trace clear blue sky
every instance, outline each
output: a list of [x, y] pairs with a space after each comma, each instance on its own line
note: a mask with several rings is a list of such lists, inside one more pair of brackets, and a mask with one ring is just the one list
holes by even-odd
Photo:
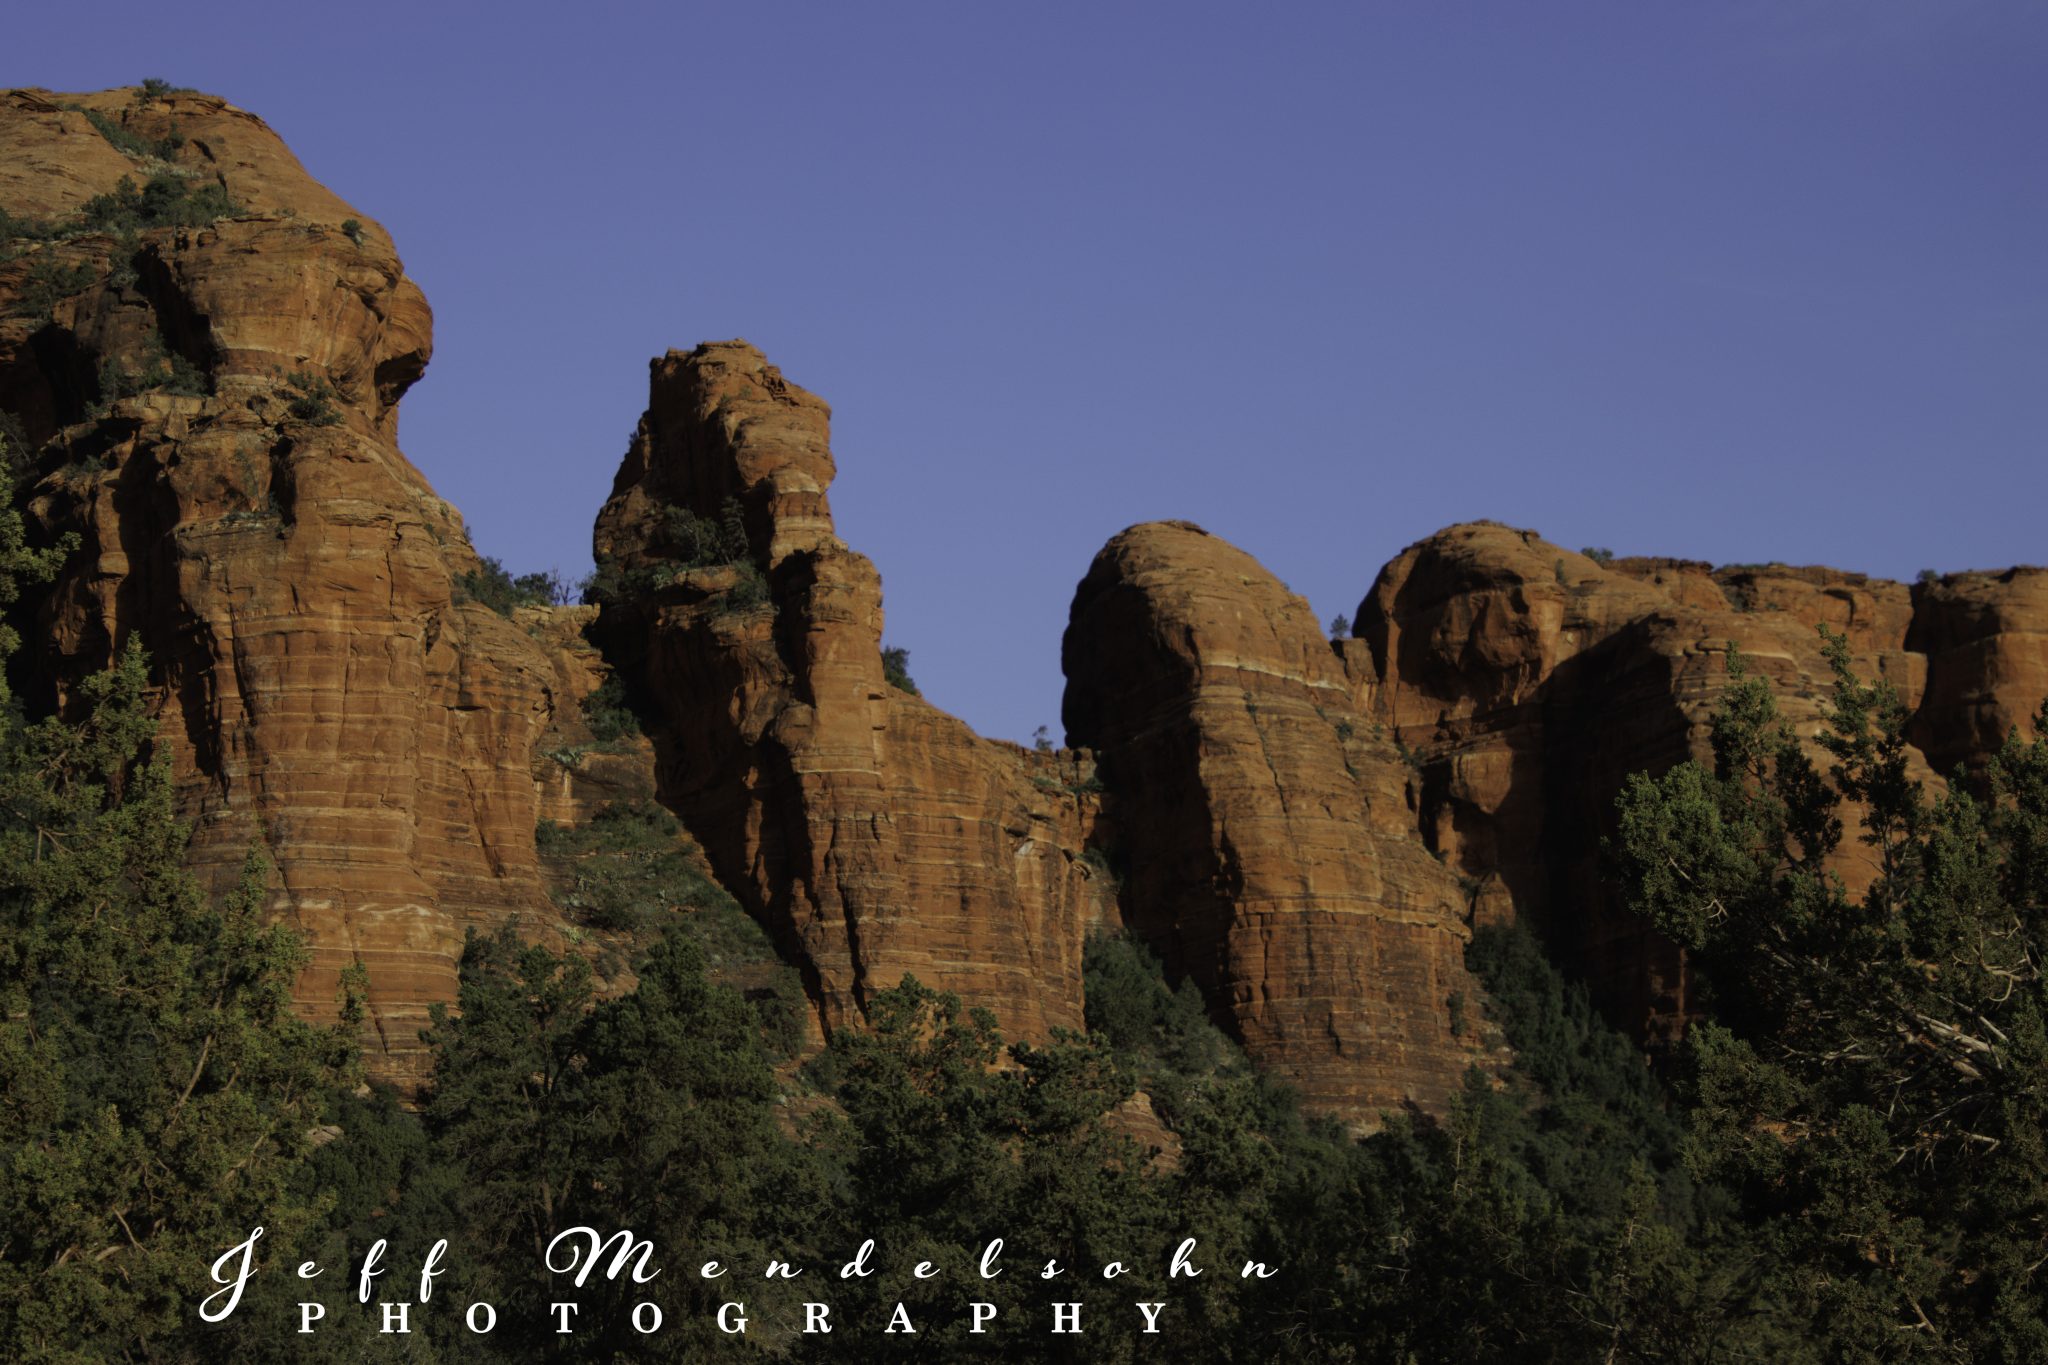
[[1247, 548], [1328, 616], [1352, 609], [1385, 559], [1443, 524], [1484, 515], [1535, 528], [1559, 543], [1712, 559], [1820, 562], [1889, 575], [2048, 560], [2048, 6], [1943, 0], [1306, 5], [462, 4], [95, 4], [88, 19], [46, 4], [10, 10], [0, 84], [92, 89], [157, 76], [224, 95], [270, 120], [320, 179], [390, 228], [437, 311], [437, 358], [404, 407], [404, 447], [509, 567], [586, 570], [592, 521], [644, 400], [646, 360], [665, 348], [742, 335], [834, 406], [840, 534], [881, 566], [890, 626], [927, 695], [990, 734], [1019, 738], [1059, 715], [1058, 643], [1072, 589], [1103, 540], [1135, 520], [1187, 517]]

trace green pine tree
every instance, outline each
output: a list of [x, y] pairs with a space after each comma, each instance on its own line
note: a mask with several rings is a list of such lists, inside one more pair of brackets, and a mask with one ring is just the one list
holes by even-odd
[[[1622, 797], [1619, 852], [1631, 902], [1693, 955], [1713, 995], [1712, 1021], [1693, 1028], [1685, 1049], [1688, 1166], [1734, 1193], [1746, 1239], [1741, 1293], [1752, 1312], [1799, 1324], [1816, 1359], [2048, 1359], [2048, 1304], [2041, 1267], [2048, 1258], [2048, 1006], [2040, 966], [2048, 949], [2041, 834], [2048, 829], [2048, 710], [2031, 744], [2012, 736], [1993, 764], [1989, 793], [1973, 797], [1959, 772], [1945, 794], [1930, 798], [1908, 770], [1905, 705], [1889, 682], [1858, 679], [1842, 638], [1827, 636], [1835, 683], [1816, 763], [1779, 719], [1764, 681], [1740, 675], [1714, 725], [1714, 767], [1684, 764], [1659, 778], [1635, 777]], [[1853, 820], [1877, 874], [1865, 894], [1853, 897], [1828, 866]]]
[[[182, 866], [187, 831], [175, 817], [170, 770], [146, 709], [147, 662], [132, 640], [110, 669], [82, 681], [74, 716], [32, 720], [0, 689], [0, 1354], [17, 1361], [185, 1360], [213, 1356], [259, 1326], [247, 1308], [214, 1330], [196, 1316], [215, 1258], [262, 1225], [259, 1263], [280, 1262], [325, 1212], [294, 1180], [313, 1150], [322, 1109], [355, 1078], [353, 1028], [316, 1029], [291, 1013], [290, 992], [305, 955], [291, 933], [264, 923], [265, 867], [253, 854], [238, 888], [209, 898]], [[32, 551], [10, 499], [0, 496], [0, 612], [13, 605], [25, 585], [49, 578], [73, 544]], [[19, 641], [0, 627], [0, 664]]]

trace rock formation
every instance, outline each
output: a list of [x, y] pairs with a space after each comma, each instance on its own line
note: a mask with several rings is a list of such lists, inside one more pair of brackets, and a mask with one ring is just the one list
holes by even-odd
[[656, 738], [661, 797], [703, 845], [721, 880], [764, 922], [802, 971], [827, 1029], [857, 1021], [866, 998], [910, 975], [992, 1009], [1010, 1037], [1043, 1038], [1055, 1027], [1082, 1028], [1081, 949], [1089, 927], [1114, 921], [1114, 884], [1090, 850], [1102, 812], [1085, 755], [1041, 755], [978, 737], [962, 723], [884, 678], [880, 576], [835, 537], [826, 493], [835, 471], [828, 445], [828, 409], [741, 341], [667, 354], [653, 363], [649, 406], [597, 524], [596, 552], [605, 604], [596, 637], [642, 699]]
[[[871, 995], [910, 974], [992, 1009], [1013, 1038], [1083, 1026], [1082, 945], [1091, 930], [1128, 926], [1203, 990], [1212, 1014], [1317, 1108], [1363, 1122], [1390, 1105], [1438, 1108], [1484, 1050], [1483, 1004], [1461, 961], [1472, 920], [1526, 915], [1566, 946], [1617, 1013], [1654, 1032], [1686, 1017], [1684, 963], [1610, 903], [1596, 853], [1623, 775], [1700, 753], [1732, 644], [1772, 680], [1793, 723], [1811, 733], [1827, 677], [1814, 627], [1826, 622], [1916, 706], [1911, 734], [1931, 768], [1980, 780], [1986, 755], [2048, 697], [2048, 571], [1953, 575], [1910, 588], [1831, 570], [1590, 559], [1497, 524], [1454, 527], [1412, 547], [1381, 571], [1350, 640], [1328, 642], [1302, 602], [1242, 552], [1184, 522], [1134, 526], [1103, 549], [1079, 588], [1065, 642], [1067, 751], [1037, 752], [983, 738], [890, 679], [877, 571], [833, 534], [828, 409], [740, 341], [655, 360], [647, 411], [596, 526], [598, 607], [505, 610], [453, 511], [397, 448], [397, 405], [431, 355], [431, 315], [382, 228], [316, 184], [260, 119], [211, 96], [151, 91], [0, 91], [0, 409], [35, 533], [80, 541], [57, 582], [18, 609], [20, 693], [34, 706], [66, 707], [81, 677], [141, 640], [200, 870], [221, 879], [257, 844], [276, 864], [275, 905], [312, 943], [301, 1006], [329, 1013], [342, 967], [369, 967], [372, 1069], [415, 1082], [429, 1006], [453, 998], [463, 931], [512, 921], [530, 937], [592, 941], [549, 896], [592, 850], [537, 856], [536, 822], [573, 826], [658, 795], [794, 966], [822, 1030], [857, 1025]], [[766, 950], [720, 969], [778, 992]], [[617, 713], [621, 687], [648, 734], [585, 715], [587, 699]], [[591, 951], [624, 962], [633, 938], [620, 928]]]
[[1915, 587], [1913, 618], [1904, 645], [1928, 657], [1926, 689], [1910, 735], [1938, 771], [1947, 772], [1960, 765], [1974, 776], [1981, 775], [1984, 761], [2016, 726], [2026, 734], [2048, 696], [2048, 568], [2018, 567], [2001, 572], [1953, 574]]
[[1263, 1067], [1293, 1082], [1313, 1107], [1361, 1119], [1405, 1103], [1439, 1109], [1476, 1058], [1480, 992], [1463, 967], [1466, 898], [1454, 876], [1432, 859], [1415, 835], [1408, 767], [1355, 701], [1341, 662], [1308, 606], [1247, 555], [1187, 522], [1133, 526], [1104, 547], [1077, 591], [1062, 651], [1068, 684], [1063, 711], [1069, 742], [1097, 750], [1119, 820], [1127, 920], [1177, 974], [1192, 974], [1217, 1014]]
[[[1384, 568], [1357, 612], [1357, 638], [1342, 644], [1356, 690], [1422, 763], [1420, 826], [1428, 843], [1465, 876], [1482, 879], [1481, 914], [1528, 916], [1564, 948], [1618, 1017], [1649, 1033], [1668, 1032], [1687, 1015], [1686, 976], [1676, 950], [1621, 910], [1601, 876], [1599, 839], [1612, 832], [1613, 801], [1629, 771], [1661, 771], [1688, 757], [1707, 758], [1708, 720], [1727, 682], [1730, 647], [1772, 683], [1781, 711], [1800, 735], [1815, 735], [1831, 679], [1817, 627], [1846, 636], [1859, 674], [1890, 678], [1916, 713], [1911, 732], [1927, 754], [1917, 774], [1933, 788], [1956, 763], [1977, 764], [2048, 692], [2042, 649], [2048, 614], [2041, 571], [1961, 575], [1913, 587], [1824, 568], [1728, 566], [1659, 559], [1593, 560], [1506, 526], [1481, 522], [1452, 527], [1410, 547]], [[1853, 888], [1870, 879], [1869, 850], [1849, 838], [1837, 868]]]
[[[392, 1079], [413, 1079], [428, 1004], [451, 998], [464, 927], [516, 917], [539, 933], [552, 917], [536, 879], [533, 747], [550, 714], [556, 672], [541, 647], [510, 621], [462, 597], [461, 578], [479, 567], [458, 518], [396, 447], [397, 403], [430, 356], [431, 314], [382, 229], [315, 183], [261, 120], [212, 96], [10, 92], [0, 99], [0, 209], [62, 229], [0, 263], [0, 399], [37, 451], [24, 493], [41, 534], [77, 533], [82, 545], [27, 623], [34, 694], [56, 701], [133, 637], [149, 649], [183, 806], [195, 825], [194, 861], [211, 875], [237, 866], [253, 842], [276, 862], [276, 908], [306, 932], [314, 955], [300, 998], [313, 1015], [332, 1010], [338, 970], [355, 960], [369, 967], [372, 1066]], [[180, 210], [207, 194], [219, 216]]]

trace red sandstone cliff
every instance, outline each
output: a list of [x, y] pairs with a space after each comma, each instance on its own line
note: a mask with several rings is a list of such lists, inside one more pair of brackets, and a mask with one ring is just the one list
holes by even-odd
[[[21, 496], [44, 537], [76, 531], [83, 547], [25, 615], [27, 696], [53, 704], [132, 636], [148, 645], [197, 864], [218, 875], [260, 842], [278, 865], [275, 905], [315, 947], [301, 1003], [326, 1012], [342, 965], [370, 967], [373, 1068], [402, 1082], [418, 1075], [417, 1030], [431, 1004], [452, 998], [463, 929], [514, 920], [529, 935], [588, 938], [550, 898], [534, 829], [658, 793], [700, 841], [712, 867], [799, 968], [820, 1024], [856, 1026], [868, 995], [910, 973], [993, 1009], [1013, 1037], [1082, 1025], [1081, 945], [1092, 928], [1129, 926], [1202, 987], [1214, 1015], [1318, 1108], [1361, 1120], [1401, 1102], [1438, 1108], [1480, 1051], [1482, 1002], [1461, 961], [1473, 918], [1522, 914], [1546, 927], [1621, 1014], [1651, 1029], [1686, 1014], [1683, 963], [1607, 898], [1596, 852], [1623, 775], [1700, 753], [1731, 643], [1775, 682], [1786, 714], [1810, 732], [1826, 680], [1814, 625], [1846, 632], [1864, 670], [1892, 677], [1916, 709], [1911, 733], [1934, 773], [1969, 772], [2048, 695], [2048, 572], [2025, 568], [1903, 586], [1830, 570], [1591, 560], [1497, 524], [1456, 526], [1410, 548], [1385, 568], [1358, 613], [1358, 638], [1330, 644], [1303, 603], [1249, 557], [1185, 522], [1135, 526], [1104, 547], [1077, 592], [1064, 646], [1070, 750], [1045, 755], [990, 741], [885, 678], [879, 576], [832, 532], [827, 409], [743, 343], [710, 344], [654, 362], [648, 409], [596, 527], [605, 606], [498, 614], [466, 598], [461, 581], [479, 566], [456, 516], [397, 448], [397, 403], [431, 354], [429, 311], [382, 229], [315, 184], [260, 119], [206, 95], [0, 93], [0, 209], [34, 229], [0, 244], [0, 403], [32, 448]], [[578, 704], [614, 674], [630, 681], [651, 736], [596, 740]]]
[[1362, 1120], [1404, 1103], [1439, 1109], [1476, 1059], [1480, 991], [1464, 969], [1466, 895], [1451, 872], [1432, 859], [1415, 834], [1409, 769], [1356, 703], [1340, 662], [1309, 607], [1249, 556], [1187, 522], [1160, 522], [1129, 528], [1101, 551], [1077, 591], [1063, 647], [1068, 740], [1097, 750], [1115, 805], [1129, 878], [1122, 904], [1129, 923], [1177, 972], [1190, 974], [1258, 1063], [1294, 1083], [1312, 1107]]
[[[1815, 734], [1831, 679], [1816, 627], [1846, 635], [1859, 673], [1889, 677], [1915, 712], [1911, 732], [1926, 753], [1917, 774], [1932, 787], [1956, 764], [1975, 765], [2048, 696], [2048, 599], [2041, 570], [1959, 575], [1914, 587], [1835, 570], [1777, 565], [1725, 568], [1657, 558], [1597, 562], [1499, 523], [1456, 525], [1410, 547], [1384, 568], [1357, 612], [1357, 639], [1339, 643], [1360, 696], [1421, 761], [1420, 828], [1452, 867], [1484, 881], [1483, 913], [1530, 917], [1567, 951], [1619, 1018], [1652, 1031], [1671, 1028], [1688, 1010], [1678, 953], [1617, 906], [1601, 875], [1599, 839], [1612, 832], [1613, 805], [1625, 774], [1707, 755], [1707, 722], [1727, 682], [1730, 646], [1773, 684], [1780, 710], [1801, 735]], [[1847, 840], [1839, 869], [1852, 887], [1869, 879], [1867, 849]]]
[[[184, 94], [146, 101], [130, 90], [68, 97], [13, 90], [0, 98], [0, 208], [15, 217], [71, 222], [90, 197], [155, 180], [183, 191], [224, 188], [233, 211], [196, 225], [81, 232], [17, 247], [0, 271], [0, 396], [38, 450], [24, 491], [34, 522], [49, 536], [73, 530], [83, 542], [29, 626], [31, 658], [49, 696], [138, 635], [150, 652], [182, 802], [195, 824], [194, 860], [209, 870], [237, 864], [253, 841], [265, 846], [279, 870], [275, 907], [307, 933], [315, 956], [300, 997], [314, 1014], [331, 1008], [338, 969], [356, 959], [370, 968], [373, 1066], [388, 1077], [411, 1078], [428, 1003], [451, 998], [464, 926], [518, 918], [536, 933], [553, 918], [537, 882], [532, 748], [551, 712], [556, 675], [543, 650], [513, 623], [460, 597], [456, 579], [478, 565], [457, 516], [397, 448], [397, 402], [430, 356], [431, 314], [381, 228], [313, 181], [261, 119], [213, 97]], [[131, 156], [118, 150], [82, 109], [154, 147]], [[154, 387], [138, 377], [177, 361], [182, 380]]]
[[[1114, 920], [1114, 885], [1087, 853], [1101, 815], [1088, 761], [1078, 755], [1044, 756], [990, 740], [883, 678], [880, 580], [871, 563], [835, 537], [826, 493], [835, 471], [827, 441], [828, 409], [741, 341], [670, 353], [653, 363], [650, 403], [596, 529], [597, 562], [613, 586], [596, 634], [654, 711], [661, 795], [704, 846], [723, 883], [761, 918], [802, 971], [828, 1028], [856, 1021], [869, 993], [896, 985], [906, 973], [992, 1008], [1011, 1037], [1042, 1038], [1054, 1027], [1081, 1028], [1080, 950], [1089, 927]], [[706, 553], [692, 536], [724, 536], [730, 508], [732, 544]]]

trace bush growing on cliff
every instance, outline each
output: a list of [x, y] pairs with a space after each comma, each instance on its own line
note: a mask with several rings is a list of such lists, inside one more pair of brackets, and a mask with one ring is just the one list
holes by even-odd
[[308, 372], [292, 371], [282, 377], [288, 414], [291, 420], [317, 427], [338, 425], [342, 419], [335, 405], [338, 395], [328, 380]]
[[488, 607], [499, 615], [508, 617], [522, 607], [566, 604], [573, 591], [558, 572], [535, 572], [514, 576], [495, 557], [479, 556], [479, 569], [462, 573], [456, 578], [454, 595], [457, 603], [473, 601]]
[[68, 103], [60, 106], [68, 111], [82, 114], [107, 143], [128, 157], [140, 159], [152, 158], [167, 159], [182, 145], [182, 137], [174, 141], [168, 137], [160, 141], [151, 141], [129, 130], [117, 120], [101, 112], [73, 103]]
[[629, 702], [623, 682], [614, 672], [581, 701], [581, 709], [586, 723], [595, 739], [601, 744], [610, 745], [641, 733], [639, 719]]
[[111, 192], [91, 197], [80, 210], [79, 224], [89, 230], [116, 233], [127, 233], [163, 227], [199, 227], [243, 211], [218, 181], [202, 182], [165, 170], [150, 177], [140, 189], [125, 175]]
[[183, 396], [204, 396], [211, 390], [205, 373], [184, 356], [167, 348], [160, 334], [152, 334], [143, 351], [144, 368], [139, 371], [130, 370], [115, 356], [105, 356], [97, 370], [100, 410], [113, 401], [151, 391], [160, 391]]
[[84, 291], [99, 279], [99, 272], [87, 263], [62, 264], [47, 254], [38, 258], [30, 268], [23, 288], [18, 296], [15, 308], [17, 315], [43, 321], [50, 320], [59, 301]]
[[666, 534], [681, 566], [687, 568], [711, 567], [748, 561], [751, 552], [744, 525], [743, 511], [737, 498], [727, 497], [717, 518], [700, 515], [685, 507], [673, 506], [666, 509]]
[[43, 220], [15, 217], [0, 208], [0, 262], [12, 259], [16, 252], [18, 243], [28, 243], [52, 240], [58, 235], [58, 229]]
[[905, 648], [884, 645], [881, 651], [884, 679], [889, 685], [913, 695], [920, 695], [919, 690], [909, 673], [909, 651]]

